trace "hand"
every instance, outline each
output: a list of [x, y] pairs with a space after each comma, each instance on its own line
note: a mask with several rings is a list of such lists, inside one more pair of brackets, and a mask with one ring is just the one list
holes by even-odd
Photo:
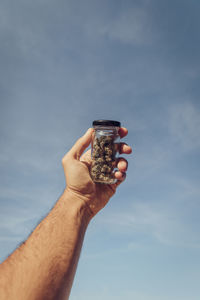
[[[63, 157], [62, 162], [66, 179], [66, 184], [68, 192], [72, 193], [80, 198], [80, 200], [85, 202], [86, 205], [89, 210], [92, 217], [100, 210], [106, 205], [109, 200], [115, 193], [117, 188], [122, 181], [126, 178], [126, 174], [128, 163], [126, 159], [120, 156], [117, 160], [117, 165], [118, 171], [115, 172], [115, 177], [118, 181], [114, 184], [108, 184], [96, 183], [92, 181], [89, 170], [90, 170], [92, 160], [91, 159], [91, 148], [83, 154], [84, 150], [90, 145], [92, 138], [93, 128], [89, 128], [85, 134], [80, 138], [77, 141], [67, 154]], [[130, 154], [132, 151], [131, 147], [124, 143], [119, 143], [119, 153]], [[124, 137], [128, 134], [128, 129], [121, 127], [119, 130], [120, 139]]]

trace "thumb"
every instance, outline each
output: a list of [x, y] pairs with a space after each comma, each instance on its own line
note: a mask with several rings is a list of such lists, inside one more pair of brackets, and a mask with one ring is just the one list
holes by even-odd
[[69, 155], [76, 159], [79, 159], [82, 154], [86, 148], [90, 145], [92, 138], [93, 128], [89, 128], [83, 136], [79, 138], [68, 153], [68, 155]]

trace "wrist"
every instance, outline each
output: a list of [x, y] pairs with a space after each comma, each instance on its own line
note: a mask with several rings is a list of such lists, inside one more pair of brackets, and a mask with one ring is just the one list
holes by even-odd
[[93, 216], [93, 215], [83, 196], [79, 194], [68, 188], [65, 188], [64, 192], [63, 193], [63, 202], [66, 209], [68, 213], [72, 214], [78, 221], [79, 219], [81, 223], [83, 222], [87, 225], [88, 225]]

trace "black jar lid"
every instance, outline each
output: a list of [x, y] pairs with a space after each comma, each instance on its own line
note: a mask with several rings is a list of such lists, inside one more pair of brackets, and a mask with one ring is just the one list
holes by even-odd
[[94, 120], [93, 122], [93, 126], [112, 126], [121, 127], [121, 123], [119, 121], [109, 120]]

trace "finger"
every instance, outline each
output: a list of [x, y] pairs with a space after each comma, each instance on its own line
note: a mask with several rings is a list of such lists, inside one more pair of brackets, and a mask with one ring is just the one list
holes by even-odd
[[115, 178], [117, 179], [117, 183], [116, 181], [115, 185], [118, 186], [126, 179], [126, 173], [124, 172], [116, 171], [115, 174]]
[[83, 154], [80, 159], [80, 161], [86, 161], [91, 162], [92, 161], [91, 154], [91, 149], [88, 150], [84, 153]]
[[72, 157], [76, 159], [79, 159], [82, 154], [86, 148], [90, 145], [92, 138], [93, 128], [89, 128], [83, 136], [78, 139], [74, 145], [70, 150], [67, 155]]
[[128, 167], [128, 161], [124, 158], [122, 157], [118, 157], [120, 158], [117, 158], [116, 162], [116, 166], [119, 170], [119, 171], [123, 172], [127, 171]]
[[118, 151], [121, 155], [123, 153], [127, 154], [131, 154], [132, 152], [132, 148], [128, 145], [125, 143], [121, 143], [123, 142], [117, 144], [119, 145], [116, 147], [118, 147]]
[[128, 133], [128, 132], [127, 128], [123, 127], [120, 127], [118, 132], [120, 136], [120, 138], [121, 138], [125, 137]]

